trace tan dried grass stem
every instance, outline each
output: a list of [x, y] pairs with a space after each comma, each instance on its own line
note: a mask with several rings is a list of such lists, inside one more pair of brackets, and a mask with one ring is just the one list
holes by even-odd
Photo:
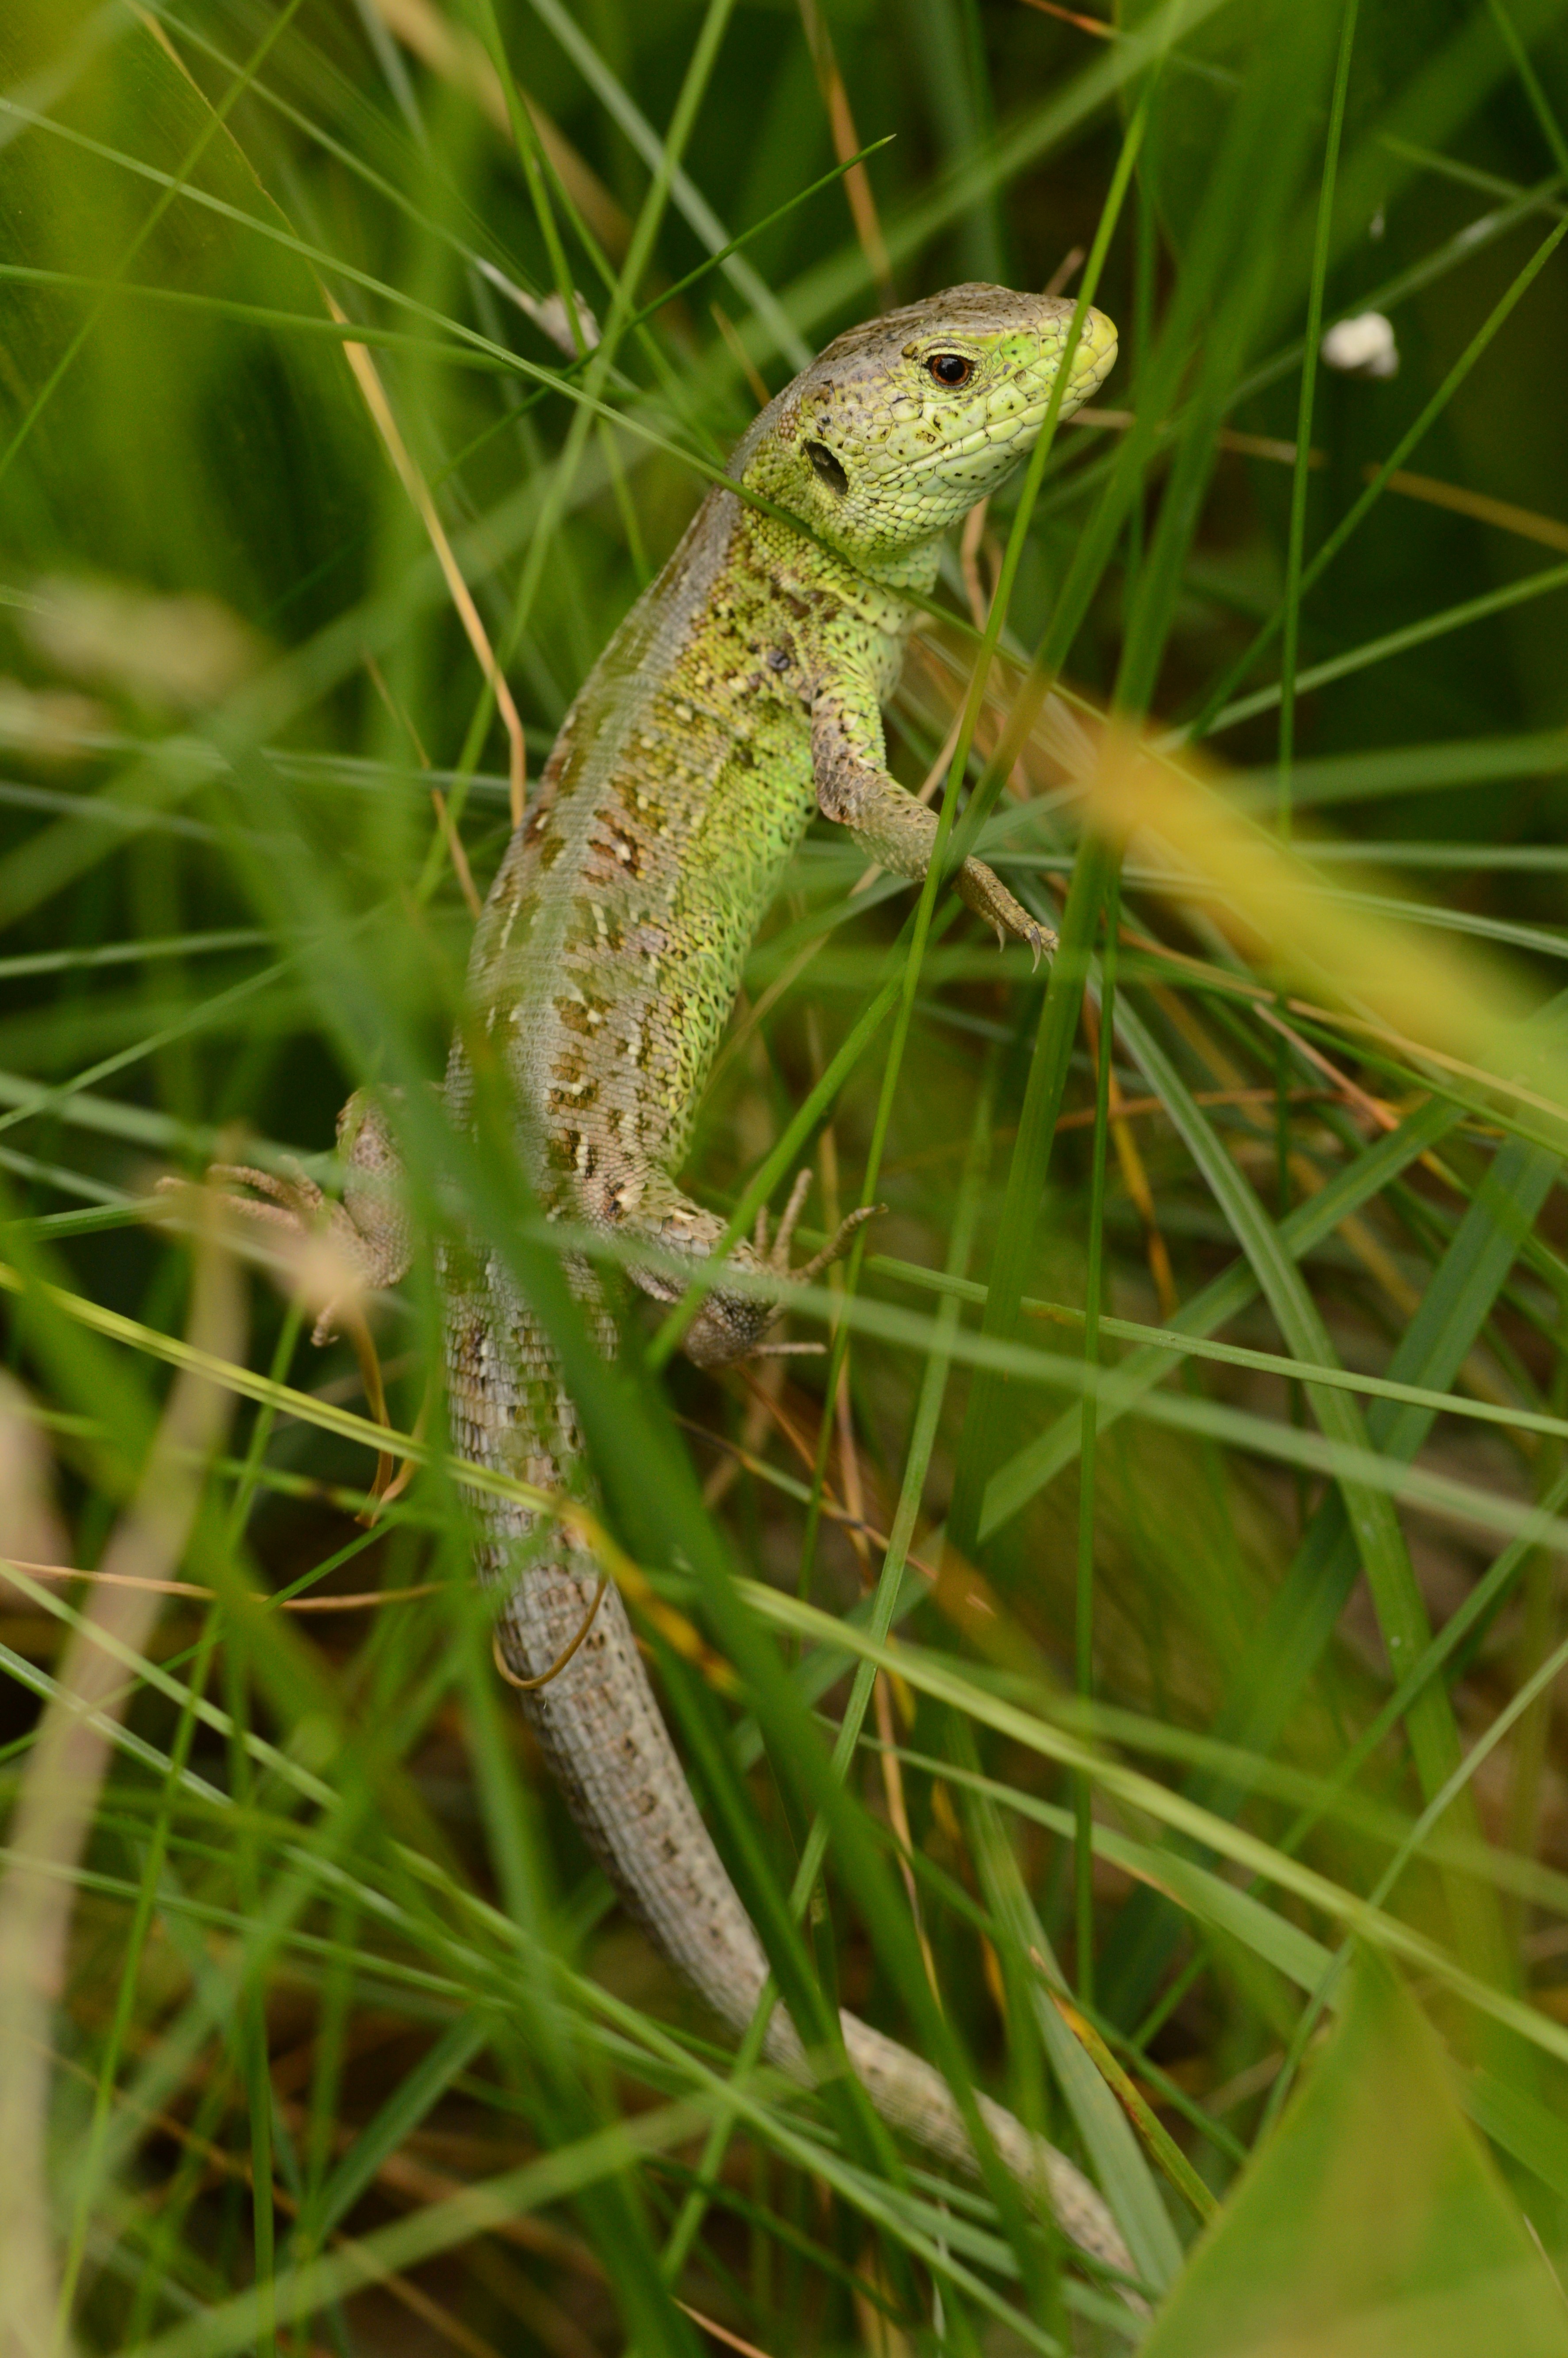
[[[184, 1552], [200, 1496], [203, 1465], [226, 1433], [233, 1398], [205, 1374], [189, 1366], [177, 1374], [135, 1498], [114, 1531], [82, 1623], [67, 1645], [56, 1693], [42, 1714], [9, 1828], [10, 1860], [0, 1886], [0, 2353], [6, 2358], [49, 2358], [67, 2345], [56, 2338], [57, 2279], [49, 2205], [48, 2136], [52, 2017], [64, 1991], [76, 1869], [82, 1858], [112, 1745], [104, 1722], [120, 1715], [128, 1698], [122, 1665], [108, 1646], [144, 1651], [159, 1612], [162, 1585]], [[197, 1350], [223, 1358], [237, 1357], [244, 1347], [245, 1314], [238, 1271], [211, 1231], [199, 1238], [188, 1340]]]

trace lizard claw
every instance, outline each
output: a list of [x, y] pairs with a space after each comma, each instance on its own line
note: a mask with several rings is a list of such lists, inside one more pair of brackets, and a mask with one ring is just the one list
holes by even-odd
[[963, 862], [957, 880], [960, 897], [993, 929], [1002, 948], [1011, 938], [1029, 946], [1036, 969], [1042, 957], [1054, 955], [1059, 944], [1055, 931], [1035, 920], [985, 862], [972, 857]]
[[1059, 946], [1059, 938], [1054, 929], [1031, 922], [1027, 936], [1032, 954], [1033, 970], [1037, 971], [1042, 957], [1054, 957]]
[[[208, 1179], [249, 1186], [261, 1195], [286, 1206], [295, 1219], [314, 1217], [326, 1199], [321, 1189], [298, 1163], [288, 1157], [282, 1174], [249, 1166], [217, 1162], [208, 1167]], [[248, 1197], [227, 1195], [224, 1200], [253, 1212], [257, 1208]]]

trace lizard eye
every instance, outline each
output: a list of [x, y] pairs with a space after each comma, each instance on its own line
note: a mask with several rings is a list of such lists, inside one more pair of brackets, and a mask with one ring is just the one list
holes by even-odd
[[944, 352], [933, 355], [927, 362], [928, 372], [936, 383], [947, 389], [959, 389], [969, 381], [974, 372], [974, 362], [967, 357], [957, 353]]

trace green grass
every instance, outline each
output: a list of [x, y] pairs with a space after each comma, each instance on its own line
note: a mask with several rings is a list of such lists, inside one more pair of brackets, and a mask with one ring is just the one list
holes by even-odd
[[[1568, 13], [1559, 0], [1127, 0], [1099, 31], [1011, 0], [19, 0], [0, 19], [0, 1273], [10, 1370], [0, 1406], [0, 2350], [196, 2353], [984, 2352], [1333, 2353], [1568, 2351], [1549, 2267], [1568, 2275], [1568, 1753], [1559, 1724], [1568, 1421], [1564, 863]], [[551, 1320], [589, 1433], [601, 1521], [695, 1782], [800, 2020], [845, 2001], [1048, 2130], [1105, 2189], [1150, 2294], [1147, 2325], [1019, 2209], [894, 2155], [849, 2094], [808, 2100], [729, 2049], [613, 1904], [494, 1675], [462, 1491], [426, 1393], [438, 1325], [425, 1262], [377, 1317], [404, 1494], [363, 1528], [376, 1440], [351, 1349], [311, 1350], [308, 1314], [149, 1216], [154, 1180], [235, 1150], [330, 1175], [333, 1115], [352, 1086], [438, 1076], [471, 919], [507, 838], [510, 765], [537, 773], [573, 693], [754, 412], [839, 327], [967, 276], [1043, 287], [1076, 248], [1122, 341], [1099, 425], [1066, 424], [951, 565], [889, 726], [894, 768], [918, 782], [954, 728], [971, 793], [949, 820], [1065, 937], [1050, 979], [979, 934], [948, 893], [851, 892], [858, 861], [816, 827], [755, 951], [687, 1177], [738, 1224], [814, 1157], [819, 1228], [863, 1199], [890, 1210], [793, 1324], [830, 1353], [714, 1379], [635, 1318], [615, 1370], [594, 1361], [519, 1174], [481, 1138], [456, 1170], [416, 1087], [409, 1101], [415, 1213], [488, 1227]], [[1400, 373], [1357, 380], [1314, 360], [1320, 328], [1368, 308], [1392, 319]], [[405, 457], [393, 466], [345, 342], [369, 354]], [[65, 1585], [39, 1563], [132, 1575]]]

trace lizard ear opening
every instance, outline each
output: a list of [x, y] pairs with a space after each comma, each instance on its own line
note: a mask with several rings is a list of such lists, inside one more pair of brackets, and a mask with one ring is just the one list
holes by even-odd
[[849, 491], [849, 480], [845, 470], [836, 455], [821, 441], [808, 440], [804, 446], [806, 454], [816, 473], [838, 496], [844, 496]]

